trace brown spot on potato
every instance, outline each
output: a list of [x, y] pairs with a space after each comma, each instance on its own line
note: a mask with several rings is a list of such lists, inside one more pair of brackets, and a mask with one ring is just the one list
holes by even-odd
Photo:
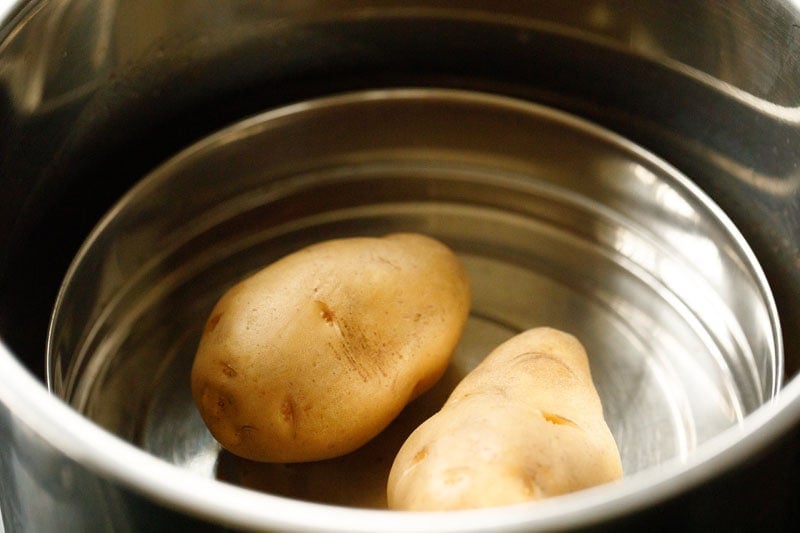
[[320, 311], [320, 315], [324, 321], [331, 325], [334, 325], [334, 314], [328, 305], [324, 302], [319, 300], [315, 300], [315, 302], [318, 307]]
[[281, 415], [285, 421], [291, 421], [294, 417], [294, 403], [292, 397], [288, 396], [283, 402], [281, 406]]
[[424, 447], [418, 451], [414, 456], [411, 461], [412, 466], [418, 464], [428, 456], [428, 451], [427, 447]]
[[206, 333], [210, 333], [215, 329], [219, 322], [221, 318], [223, 313], [219, 313], [210, 317], [206, 324], [205, 331]]
[[216, 388], [207, 386], [203, 390], [201, 397], [201, 403], [212, 417], [217, 418], [223, 417], [228, 407], [232, 402], [227, 396], [219, 392]]
[[227, 376], [232, 378], [236, 376], [237, 374], [236, 370], [230, 365], [226, 363], [223, 363], [222, 369], [222, 373]]
[[574, 427], [579, 429], [579, 427], [576, 423], [569, 419], [565, 417], [561, 416], [557, 414], [546, 412], [542, 412], [542, 417], [548, 422], [557, 425], [562, 425]]
[[287, 395], [280, 406], [280, 413], [284, 422], [291, 428], [293, 437], [296, 436], [297, 427], [296, 418], [296, 406], [294, 398], [290, 395]]
[[379, 255], [374, 258], [375, 259], [379, 262], [386, 265], [395, 270], [400, 271], [403, 269], [399, 266], [389, 259], [383, 256]]

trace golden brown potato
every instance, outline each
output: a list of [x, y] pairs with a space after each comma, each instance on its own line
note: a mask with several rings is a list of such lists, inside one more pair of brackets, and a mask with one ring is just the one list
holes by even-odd
[[200, 413], [213, 436], [229, 451], [247, 459], [269, 462], [300, 462], [331, 458], [353, 451], [379, 433], [411, 400], [434, 384], [444, 372], [468, 316], [470, 293], [466, 272], [454, 253], [436, 240], [418, 234], [394, 234], [381, 238], [353, 238], [328, 241], [308, 247], [279, 260], [229, 289], [212, 310], [198, 347], [191, 374], [192, 393]]
[[622, 476], [620, 457], [614, 440], [604, 420], [600, 400], [593, 384], [586, 352], [575, 337], [551, 328], [537, 328], [522, 333], [498, 347], [456, 387], [441, 410], [426, 421], [409, 436], [396, 457], [389, 476], [387, 496], [390, 508], [402, 510], [450, 510], [504, 505], [558, 495], [618, 479]]

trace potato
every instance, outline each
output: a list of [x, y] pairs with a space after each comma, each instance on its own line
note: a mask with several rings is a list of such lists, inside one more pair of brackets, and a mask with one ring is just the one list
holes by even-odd
[[592, 381], [588, 359], [583, 347], [575, 337], [551, 328], [536, 328], [519, 334], [498, 347], [458, 384], [441, 410], [423, 423], [406, 440], [396, 457], [389, 475], [387, 493], [389, 508], [401, 510], [450, 510], [505, 505], [558, 495], [618, 479], [622, 476], [622, 466], [615, 442], [605, 422], [599, 397]]
[[284, 257], [229, 289], [212, 309], [201, 338], [191, 372], [192, 394], [201, 416], [214, 437], [230, 452], [250, 460], [268, 462], [303, 462], [337, 457], [359, 448], [389, 424], [408, 402], [432, 386], [444, 372], [467, 318], [471, 295], [466, 273], [455, 254], [439, 241], [417, 234], [394, 234], [381, 238], [350, 238], [321, 242]]

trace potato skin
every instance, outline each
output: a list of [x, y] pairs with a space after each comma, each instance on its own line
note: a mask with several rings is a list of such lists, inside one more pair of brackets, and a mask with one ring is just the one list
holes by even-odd
[[622, 478], [622, 467], [616, 444], [603, 418], [602, 407], [591, 377], [587, 356], [580, 342], [572, 335], [549, 328], [536, 328], [517, 335], [497, 348], [458, 384], [441, 410], [418, 427], [404, 443], [395, 459], [388, 479], [387, 494], [389, 508], [400, 510], [451, 510], [496, 506], [540, 499], [581, 489]]
[[358, 237], [321, 242], [284, 257], [230, 288], [212, 309], [200, 341], [191, 372], [192, 396], [207, 427], [224, 448], [241, 457], [262, 462], [305, 462], [336, 457], [357, 449], [387, 426], [409, 401], [432, 386], [444, 372], [468, 316], [470, 293], [466, 272], [454, 252], [439, 242], [423, 235], [398, 233], [379, 238]]

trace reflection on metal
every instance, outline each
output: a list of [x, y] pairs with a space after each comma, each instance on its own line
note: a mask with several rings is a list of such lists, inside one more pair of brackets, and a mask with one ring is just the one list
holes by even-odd
[[[46, 113], [72, 104], [77, 100], [87, 96], [106, 78], [114, 65], [109, 55], [114, 21], [116, 0], [102, 0], [98, 2], [52, 2], [52, 8], [45, 2], [40, 3], [41, 16], [35, 11], [26, 15], [30, 21], [25, 32], [14, 36], [17, 40], [7, 39], [0, 55], [0, 79], [10, 92], [17, 112], [25, 114]], [[65, 64], [70, 74], [64, 77]]]

